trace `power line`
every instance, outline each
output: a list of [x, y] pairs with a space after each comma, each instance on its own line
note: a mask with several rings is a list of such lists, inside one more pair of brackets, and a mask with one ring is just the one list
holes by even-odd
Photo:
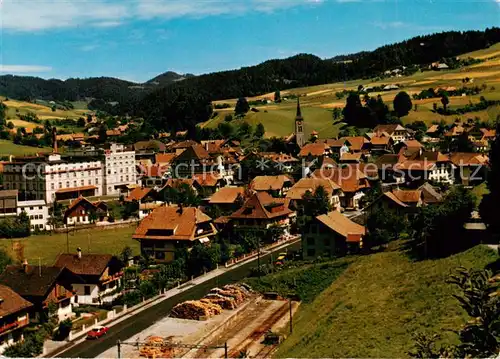
[[202, 345], [196, 344], [174, 343], [168, 343], [170, 342], [162, 343], [153, 343], [141, 341], [136, 341], [132, 342], [122, 341], [118, 340], [117, 343], [118, 359], [122, 358], [121, 357], [121, 345], [125, 345], [134, 346], [138, 348], [141, 346], [155, 347], [160, 348], [175, 348], [198, 349], [205, 349], [203, 350], [212, 349], [224, 349], [224, 358], [228, 358], [228, 349], [227, 342], [224, 343], [224, 345]]

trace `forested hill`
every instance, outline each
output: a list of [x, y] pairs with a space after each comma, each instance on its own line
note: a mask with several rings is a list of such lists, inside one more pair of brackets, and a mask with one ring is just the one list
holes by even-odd
[[353, 62], [339, 62], [337, 57], [333, 59], [323, 60], [313, 55], [301, 54], [283, 60], [270, 60], [256, 66], [242, 68], [238, 70], [220, 72], [198, 76], [170, 85], [194, 88], [201, 88], [211, 94], [213, 100], [257, 95], [279, 89], [316, 85], [353, 79], [366, 78], [376, 76], [389, 69], [404, 65], [405, 66], [427, 64], [469, 52], [485, 48], [500, 41], [500, 27], [479, 31], [455, 32], [455, 31], [417, 37], [398, 43], [384, 46], [370, 52], [362, 52], [348, 56], [342, 60], [348, 59]]
[[184, 80], [188, 78], [194, 77], [196, 75], [190, 74], [179, 74], [175, 72], [170, 71], [166, 71], [168, 72], [163, 73], [148, 81], [147, 80], [147, 84], [154, 84], [159, 86], [163, 86], [168, 85], [172, 83]]
[[93, 98], [105, 101], [114, 102], [122, 102], [132, 100], [138, 100], [146, 94], [151, 92], [157, 89], [193, 76], [189, 74], [183, 75], [170, 71], [156, 77], [148, 82], [141, 84], [110, 77], [98, 77], [81, 79], [75, 78], [71, 78], [64, 81], [56, 79], [51, 79], [47, 80], [37, 77], [6, 75], [0, 76], [0, 95], [22, 100], [43, 99], [47, 100], [70, 101], [83, 100], [89, 98]]

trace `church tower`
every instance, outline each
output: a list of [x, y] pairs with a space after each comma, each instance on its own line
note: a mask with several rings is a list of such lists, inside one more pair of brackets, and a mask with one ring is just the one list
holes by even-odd
[[300, 149], [301, 148], [302, 148], [305, 143], [304, 130], [304, 126], [303, 128], [304, 122], [303, 124], [304, 120], [301, 113], [300, 102], [298, 98], [297, 99], [297, 109], [295, 121], [295, 138], [296, 142]]

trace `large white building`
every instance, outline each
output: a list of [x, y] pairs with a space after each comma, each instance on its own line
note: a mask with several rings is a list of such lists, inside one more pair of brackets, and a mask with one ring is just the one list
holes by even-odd
[[23, 210], [30, 219], [31, 231], [39, 230], [41, 231], [46, 230], [50, 230], [48, 225], [49, 211], [47, 206], [44, 200], [33, 200], [29, 201], [21, 201], [17, 202], [17, 212], [18, 216]]
[[125, 146], [112, 143], [109, 150], [105, 150], [104, 165], [104, 184], [103, 189], [105, 195], [120, 195], [120, 188], [136, 182], [135, 157], [135, 151], [127, 149]]
[[61, 200], [80, 197], [80, 195], [87, 196], [99, 196], [103, 194], [102, 188], [103, 184], [103, 173], [101, 161], [90, 157], [86, 160], [75, 162], [68, 160], [63, 160], [60, 154], [55, 153], [45, 156], [25, 158], [19, 158], [12, 162], [4, 163], [4, 181], [5, 189], [9, 190], [18, 189], [20, 200], [45, 200], [46, 203], [51, 203], [55, 200]]

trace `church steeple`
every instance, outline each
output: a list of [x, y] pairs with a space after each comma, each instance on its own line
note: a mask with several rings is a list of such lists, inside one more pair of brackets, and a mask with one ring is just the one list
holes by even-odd
[[299, 98], [297, 98], [297, 107], [296, 116], [295, 120], [298, 121], [303, 121], [303, 118], [301, 113], [300, 102]]
[[301, 111], [299, 98], [297, 98], [297, 110], [295, 120], [295, 137], [296, 143], [300, 149], [301, 148], [303, 147], [305, 143], [305, 138], [303, 126], [304, 119], [303, 118]]

